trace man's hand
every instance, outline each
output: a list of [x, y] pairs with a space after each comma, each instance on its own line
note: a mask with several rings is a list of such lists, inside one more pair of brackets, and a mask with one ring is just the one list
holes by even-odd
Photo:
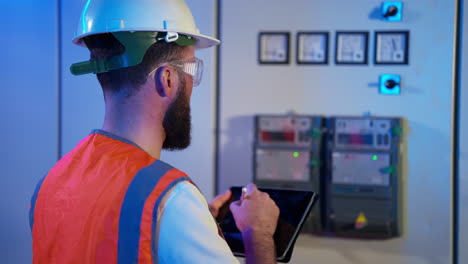
[[276, 263], [276, 255], [273, 237], [276, 228], [279, 215], [279, 209], [273, 200], [265, 193], [258, 190], [254, 184], [250, 184], [246, 187], [247, 191], [242, 195], [241, 200], [231, 203], [230, 208], [238, 228], [242, 233], [246, 256], [246, 264], [254, 263], [271, 264]]
[[230, 208], [235, 220], [236, 225], [241, 232], [248, 230], [254, 231], [256, 233], [272, 237], [276, 228], [279, 215], [279, 209], [273, 200], [269, 196], [267, 193], [259, 191], [254, 184], [250, 184], [246, 187], [248, 191], [241, 198], [241, 200], [231, 203]]
[[230, 190], [229, 189], [224, 193], [219, 195], [214, 198], [209, 205], [209, 208], [214, 218], [217, 218], [220, 209], [224, 204], [230, 200], [232, 194]]

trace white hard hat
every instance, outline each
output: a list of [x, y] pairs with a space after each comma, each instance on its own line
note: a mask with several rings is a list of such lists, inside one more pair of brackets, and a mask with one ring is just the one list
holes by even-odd
[[189, 9], [184, 0], [88, 0], [81, 16], [79, 25], [73, 41], [77, 45], [85, 46], [81, 38], [90, 35], [123, 31], [141, 31], [164, 32], [174, 32], [192, 37], [196, 40], [195, 48], [207, 48], [217, 45], [221, 42], [214, 38], [201, 34], [195, 23], [194, 19]]
[[[76, 75], [91, 73], [98, 73], [120, 68], [132, 66], [140, 63], [146, 49], [142, 50], [141, 46], [147, 48], [153, 43], [163, 39], [167, 42], [174, 42], [180, 45], [185, 45], [189, 43], [198, 49], [211, 47], [219, 44], [220, 40], [200, 34], [190, 11], [184, 0], [88, 0], [81, 15], [79, 26], [72, 43], [85, 47], [83, 38], [92, 35], [106, 33], [112, 33], [126, 48], [126, 53], [106, 61], [98, 60], [76, 63], [71, 66], [72, 73]], [[140, 41], [141, 38], [141, 45], [136, 45], [131, 42]]]

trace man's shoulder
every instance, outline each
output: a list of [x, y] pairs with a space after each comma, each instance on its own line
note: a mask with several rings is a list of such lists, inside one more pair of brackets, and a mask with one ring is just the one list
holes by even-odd
[[159, 159], [156, 160], [150, 164], [144, 167], [139, 170], [139, 173], [149, 173], [154, 174], [167, 173], [172, 172], [170, 173], [175, 173], [187, 176], [187, 174], [181, 170], [178, 169], [170, 164], [163, 161]]
[[143, 188], [159, 189], [163, 196], [170, 190], [177, 186], [177, 188], [181, 187], [183, 188], [184, 184], [179, 184], [186, 182], [192, 185], [195, 185], [185, 172], [182, 171], [175, 168], [171, 165], [160, 160], [156, 160], [145, 167], [141, 168], [136, 174], [132, 182], [133, 186], [139, 186]]

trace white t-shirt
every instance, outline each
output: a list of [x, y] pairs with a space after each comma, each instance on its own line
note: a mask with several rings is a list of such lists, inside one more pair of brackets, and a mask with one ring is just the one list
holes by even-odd
[[159, 206], [158, 220], [155, 235], [155, 252], [157, 252], [157, 263], [163, 264], [166, 263], [201, 263], [205, 264], [216, 263], [239, 263], [231, 251], [225, 240], [220, 237], [216, 223], [208, 208], [207, 201], [197, 188], [189, 182], [184, 181], [175, 185], [164, 197]]

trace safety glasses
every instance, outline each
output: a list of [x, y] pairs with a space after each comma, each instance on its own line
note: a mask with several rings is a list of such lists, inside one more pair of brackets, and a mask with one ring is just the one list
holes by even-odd
[[163, 63], [159, 64], [150, 74], [151, 74], [157, 70], [158, 68], [169, 65], [178, 69], [191, 76], [193, 81], [193, 86], [195, 87], [199, 85], [201, 81], [203, 73], [203, 62], [201, 59], [197, 58], [192, 58], [194, 59], [188, 59], [176, 60]]

